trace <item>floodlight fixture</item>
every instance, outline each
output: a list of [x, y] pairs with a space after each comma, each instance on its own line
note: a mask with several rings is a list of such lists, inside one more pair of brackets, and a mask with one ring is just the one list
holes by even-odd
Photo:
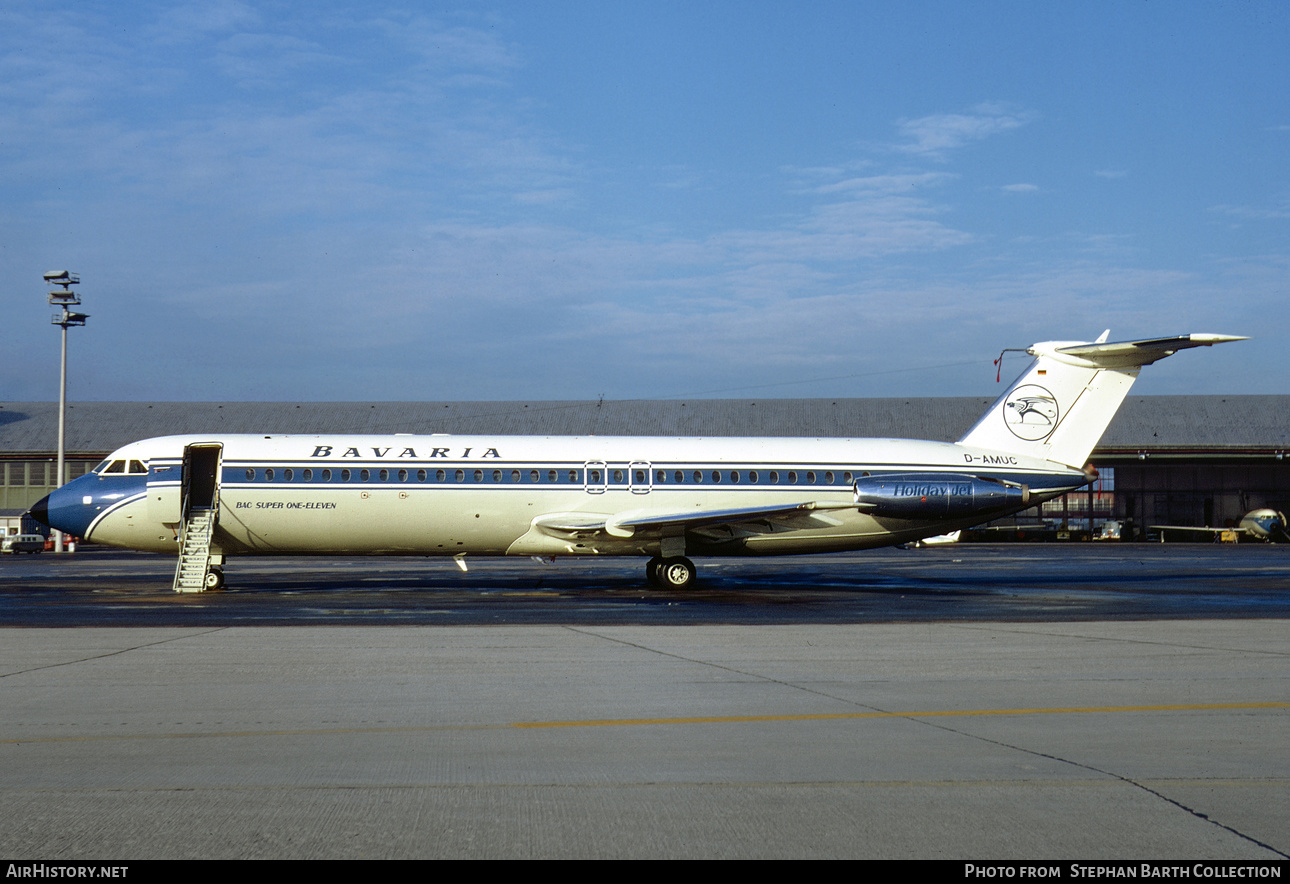
[[[62, 286], [60, 290], [51, 290], [48, 295], [49, 303], [61, 307], [61, 312], [53, 315], [51, 323], [62, 327], [62, 336], [58, 433], [58, 450], [55, 487], [61, 486], [65, 480], [65, 425], [67, 358], [67, 328], [85, 326], [88, 314], [70, 311], [69, 306], [81, 304], [80, 296], [70, 288], [80, 282], [78, 274], [65, 270], [57, 270], [42, 274], [46, 284]], [[60, 553], [64, 552], [64, 540], [62, 532], [55, 530], [55, 552]]]
[[85, 320], [90, 316], [86, 314], [68, 311], [65, 308], [62, 314], [53, 314], [51, 321], [52, 324], [59, 325], [65, 328], [70, 327], [78, 327], [86, 325]]

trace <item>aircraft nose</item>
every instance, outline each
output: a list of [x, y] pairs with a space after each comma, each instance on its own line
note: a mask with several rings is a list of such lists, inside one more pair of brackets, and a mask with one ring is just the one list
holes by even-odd
[[84, 492], [92, 492], [92, 487], [81, 481], [86, 477], [79, 477], [66, 485], [52, 491], [33, 505], [29, 511], [33, 519], [55, 530], [85, 538], [91, 522], [102, 508], [93, 506], [92, 497]]
[[49, 495], [46, 495], [36, 502], [29, 510], [29, 515], [38, 522], [47, 527], [52, 527], [49, 522], [48, 507], [49, 509]]

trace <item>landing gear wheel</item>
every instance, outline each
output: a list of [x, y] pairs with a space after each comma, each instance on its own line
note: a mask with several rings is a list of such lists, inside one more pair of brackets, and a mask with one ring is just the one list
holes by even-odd
[[689, 588], [693, 584], [696, 574], [696, 569], [694, 565], [687, 557], [675, 557], [663, 560], [656, 573], [661, 586], [667, 589], [682, 590]]
[[222, 589], [225, 583], [224, 576], [222, 569], [218, 567], [212, 567], [207, 572], [204, 583], [204, 591], [218, 591]]
[[662, 586], [662, 581], [660, 577], [659, 572], [664, 560], [660, 557], [656, 556], [650, 559], [646, 566], [646, 572], [647, 580], [650, 586], [658, 588]]

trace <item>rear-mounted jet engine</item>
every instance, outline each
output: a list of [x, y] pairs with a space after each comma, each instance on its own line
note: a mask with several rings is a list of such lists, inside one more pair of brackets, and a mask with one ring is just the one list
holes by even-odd
[[964, 474], [930, 473], [906, 473], [864, 477], [855, 481], [854, 492], [855, 504], [864, 512], [872, 516], [909, 520], [961, 518], [998, 510], [1017, 509], [1029, 502], [1029, 489], [1025, 486]]

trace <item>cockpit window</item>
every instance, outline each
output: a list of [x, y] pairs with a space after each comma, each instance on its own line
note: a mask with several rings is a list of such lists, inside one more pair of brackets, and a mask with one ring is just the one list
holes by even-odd
[[117, 460], [105, 461], [94, 469], [101, 475], [120, 475], [124, 474], [135, 475], [148, 475], [148, 468], [142, 461], [135, 459], [128, 460]]

